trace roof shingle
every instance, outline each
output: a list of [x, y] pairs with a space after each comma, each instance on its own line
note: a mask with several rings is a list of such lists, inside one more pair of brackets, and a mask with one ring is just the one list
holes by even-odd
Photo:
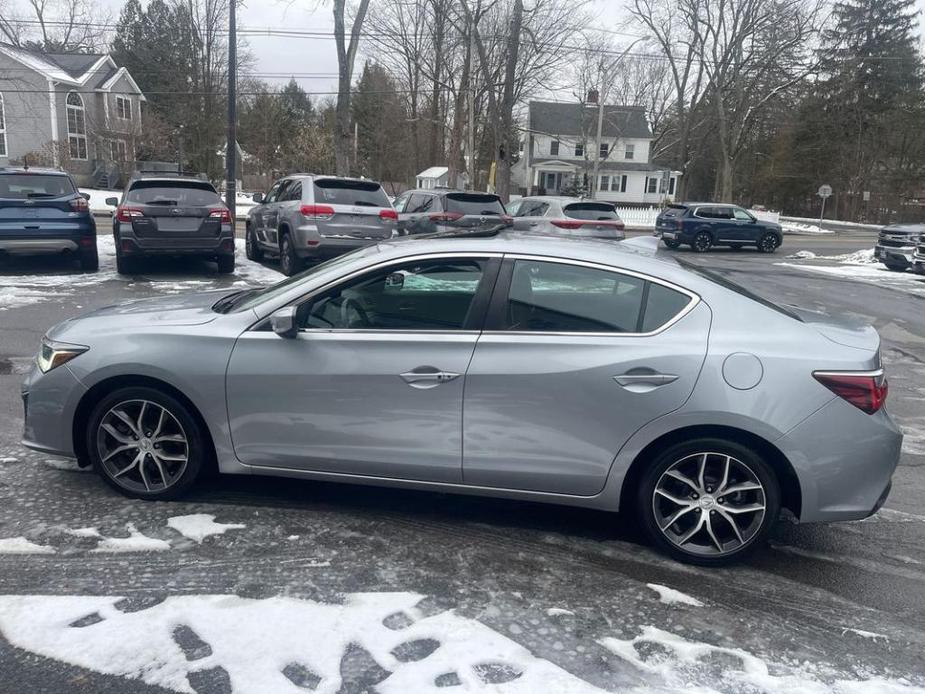
[[[529, 127], [533, 133], [576, 136], [597, 134], [598, 105], [590, 104], [530, 101], [529, 106]], [[642, 107], [619, 105], [605, 105], [602, 132], [604, 137], [651, 138], [652, 134], [646, 119], [645, 111]]]

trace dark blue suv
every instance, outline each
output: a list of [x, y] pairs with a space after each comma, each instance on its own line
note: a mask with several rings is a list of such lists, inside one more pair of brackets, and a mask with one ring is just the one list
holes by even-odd
[[686, 243], [696, 252], [704, 252], [715, 246], [728, 246], [735, 249], [748, 245], [756, 246], [759, 252], [772, 253], [782, 244], [782, 233], [780, 224], [759, 220], [747, 210], [734, 205], [711, 203], [681, 203], [667, 206], [657, 217], [655, 235], [659, 237], [668, 248], [675, 249]]
[[66, 255], [79, 259], [82, 271], [95, 272], [99, 267], [95, 221], [91, 215], [87, 197], [79, 193], [72, 178], [63, 171], [43, 169], [0, 167], [0, 256], [42, 255]]

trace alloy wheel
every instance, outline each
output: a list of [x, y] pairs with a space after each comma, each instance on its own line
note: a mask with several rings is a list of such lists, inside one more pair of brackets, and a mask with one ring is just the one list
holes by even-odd
[[743, 461], [727, 454], [711, 452], [699, 452], [684, 457], [669, 466], [656, 483], [652, 497], [652, 507], [657, 527], [666, 539], [684, 552], [706, 557], [719, 557], [736, 552], [748, 544], [760, 530], [767, 510], [766, 492], [756, 472]]
[[160, 404], [147, 400], [128, 400], [113, 406], [101, 419], [96, 435], [96, 444], [100, 462], [107, 475], [118, 485], [132, 492], [155, 492], [167, 490], [181, 478], [189, 462], [190, 449], [188, 437], [177, 417]]
[[761, 238], [760, 245], [760, 250], [765, 253], [770, 253], [774, 251], [777, 247], [777, 241], [776, 237], [772, 234], [767, 234]]
[[693, 249], [697, 252], [706, 252], [712, 245], [712, 238], [708, 232], [700, 232], [695, 236], [693, 243]]

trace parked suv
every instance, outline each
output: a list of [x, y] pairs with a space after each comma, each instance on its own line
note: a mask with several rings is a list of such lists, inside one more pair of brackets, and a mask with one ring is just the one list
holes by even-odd
[[422, 189], [406, 191], [395, 202], [395, 209], [398, 214], [398, 228], [401, 235], [456, 232], [477, 233], [481, 231], [494, 231], [512, 225], [513, 219], [508, 215], [500, 198], [494, 194], [475, 192], [466, 192], [449, 189]]
[[772, 222], [758, 220], [752, 213], [735, 205], [711, 203], [681, 203], [667, 206], [657, 217], [655, 235], [660, 237], [668, 248], [673, 249], [687, 243], [696, 252], [704, 252], [715, 246], [726, 246], [740, 248], [746, 245], [754, 245], [760, 253], [773, 253], [782, 243], [782, 231], [780, 225]]
[[875, 258], [884, 264], [890, 270], [904, 272], [920, 260], [913, 258], [916, 251], [916, 245], [920, 235], [925, 234], [925, 224], [896, 224], [886, 226], [879, 232], [878, 239], [875, 249]]
[[920, 274], [925, 274], [925, 225], [923, 225], [922, 234], [915, 236], [916, 242], [915, 251], [913, 257], [913, 269]]
[[90, 214], [87, 196], [79, 193], [71, 177], [65, 172], [54, 170], [2, 167], [0, 171], [0, 255], [7, 256], [63, 254], [78, 258], [82, 271], [93, 272], [98, 271], [98, 255], [95, 222]]
[[624, 238], [624, 225], [612, 203], [564, 196], [536, 196], [521, 198], [508, 204], [507, 209], [513, 220], [515, 230], [542, 232], [548, 234], [619, 240]]
[[279, 256], [281, 269], [286, 276], [300, 272], [307, 261], [328, 258], [392, 237], [398, 217], [380, 184], [375, 181], [308, 174], [294, 174], [276, 181], [266, 195], [256, 194], [254, 200], [257, 204], [248, 213], [246, 227], [246, 252], [249, 259], [259, 261], [266, 255]]
[[209, 181], [190, 176], [142, 175], [135, 175], [125, 188], [121, 202], [116, 198], [106, 198], [107, 205], [118, 205], [112, 219], [118, 273], [132, 274], [138, 271], [140, 261], [151, 256], [197, 256], [217, 261], [219, 273], [230, 273], [235, 269], [233, 217]]

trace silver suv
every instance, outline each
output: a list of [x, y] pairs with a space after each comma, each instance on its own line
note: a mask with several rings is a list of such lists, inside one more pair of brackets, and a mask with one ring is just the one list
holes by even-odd
[[278, 256], [283, 273], [290, 276], [301, 271], [308, 260], [318, 260], [335, 256], [391, 237], [396, 227], [397, 216], [380, 184], [374, 181], [307, 174], [294, 174], [276, 181], [265, 196], [259, 193], [253, 199], [258, 203], [248, 214], [246, 225], [246, 254], [249, 259], [259, 261], [266, 255]]
[[556, 235], [573, 236], [619, 240], [624, 239], [624, 225], [612, 203], [608, 202], [561, 196], [533, 196], [519, 199], [508, 204], [507, 209], [514, 219], [514, 230], [535, 231]]

